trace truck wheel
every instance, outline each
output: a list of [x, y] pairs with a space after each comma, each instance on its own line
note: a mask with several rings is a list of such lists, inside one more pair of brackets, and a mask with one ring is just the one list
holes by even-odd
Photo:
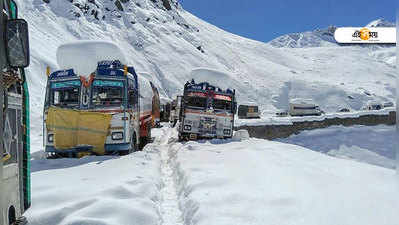
[[144, 150], [143, 149], [147, 143], [146, 144], [147, 140], [146, 137], [140, 137], [139, 150], [140, 151]]
[[9, 225], [13, 225], [16, 221], [16, 214], [14, 206], [12, 206], [9, 208], [8, 215]]

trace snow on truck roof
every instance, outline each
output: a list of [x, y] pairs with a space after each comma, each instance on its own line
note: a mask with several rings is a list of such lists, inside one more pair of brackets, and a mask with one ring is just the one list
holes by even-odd
[[249, 106], [257, 106], [259, 105], [255, 102], [242, 102], [238, 105]]
[[290, 104], [310, 104], [314, 105], [316, 103], [311, 99], [305, 99], [299, 98], [295, 98], [290, 100]]
[[203, 68], [194, 68], [191, 72], [190, 74], [192, 79], [194, 79], [197, 83], [206, 82], [217, 86], [223, 89], [235, 89], [239, 86], [237, 81], [234, 80], [231, 74], [221, 71], [215, 70], [217, 69]]
[[82, 76], [88, 76], [97, 69], [98, 62], [106, 60], [118, 60], [125, 64], [126, 64], [126, 59], [122, 51], [118, 46], [111, 42], [105, 41], [77, 41], [75, 42], [67, 43], [59, 46], [57, 50], [57, 60], [58, 66], [62, 69], [73, 69], [76, 74]]

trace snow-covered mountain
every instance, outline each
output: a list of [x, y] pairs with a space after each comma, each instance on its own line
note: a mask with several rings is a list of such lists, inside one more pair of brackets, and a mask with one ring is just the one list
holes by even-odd
[[[263, 110], [273, 111], [286, 108], [290, 98], [312, 98], [327, 113], [343, 107], [359, 110], [368, 100], [393, 101], [395, 94], [395, 51], [394, 47], [366, 48], [355, 46], [339, 46], [331, 42], [334, 26], [328, 29], [302, 33], [297, 35], [301, 48], [288, 48], [293, 46], [283, 45], [276, 49], [276, 40], [266, 43], [250, 40], [224, 31], [196, 17], [183, 9], [177, 0], [18, 0], [21, 15], [29, 22], [30, 30], [32, 60], [28, 72], [31, 95], [31, 101], [33, 128], [41, 131], [41, 115], [44, 98], [44, 88], [46, 80], [45, 68], [48, 64], [53, 70], [59, 69], [56, 60], [56, 48], [63, 43], [78, 40], [106, 40], [113, 41], [123, 49], [127, 59], [137, 70], [151, 74], [155, 82], [162, 88], [161, 93], [164, 97], [172, 97], [182, 92], [183, 84], [195, 74], [197, 79], [211, 81], [222, 86], [230, 86], [236, 89], [239, 102], [246, 101], [257, 102]], [[191, 73], [195, 68], [197, 72], [200, 66], [205, 73]], [[314, 48], [303, 48], [318, 43]], [[280, 40], [288, 39], [288, 36], [282, 36]], [[371, 23], [375, 26], [382, 21]]]
[[[317, 29], [313, 31], [309, 31], [298, 33], [293, 33], [284, 35], [276, 38], [269, 42], [272, 46], [282, 48], [280, 47], [297, 48], [316, 47], [337, 46], [338, 48], [339, 44], [334, 40], [334, 33], [337, 27], [335, 26], [329, 26], [328, 28], [322, 29]], [[385, 20], [381, 18], [368, 23], [365, 27], [395, 27], [395, 24]], [[368, 47], [372, 46], [374, 50], [377, 45], [362, 45]]]

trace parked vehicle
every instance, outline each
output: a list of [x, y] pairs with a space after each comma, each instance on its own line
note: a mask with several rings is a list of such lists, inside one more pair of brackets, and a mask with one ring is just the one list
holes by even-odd
[[[44, 139], [45, 151], [52, 157], [73, 157], [88, 153], [98, 155], [119, 153], [126, 154], [138, 150], [151, 140], [152, 116], [152, 104], [153, 92], [148, 80], [138, 77], [133, 67], [127, 67], [117, 60], [99, 62], [96, 71], [89, 76], [88, 80], [75, 74], [73, 69], [57, 71], [49, 74], [46, 91], [46, 97], [44, 107]], [[65, 117], [69, 124], [60, 124]], [[71, 121], [80, 121], [74, 125]], [[55, 114], [58, 119], [52, 120]], [[49, 116], [50, 111], [53, 116]], [[56, 127], [54, 123], [59, 123]], [[63, 111], [60, 109], [68, 109]]]
[[0, 225], [9, 225], [26, 224], [27, 222], [23, 214], [31, 206], [30, 163], [30, 152], [29, 95], [24, 68], [28, 66], [30, 61], [29, 52], [28, 26], [26, 21], [22, 19], [18, 19], [18, 11], [16, 3], [12, 0], [0, 0], [0, 3], [3, 7], [0, 30], [0, 67], [1, 71], [0, 94], [0, 131], [0, 204]]
[[236, 112], [235, 91], [230, 89], [224, 90], [217, 87], [213, 86], [206, 82], [196, 84], [194, 80], [185, 84], [181, 107], [179, 129], [179, 140], [193, 140], [201, 138], [231, 138], [233, 133], [234, 123], [234, 116]]
[[384, 108], [390, 107], [394, 107], [394, 103], [392, 102], [385, 102], [383, 105]]
[[287, 117], [289, 114], [287, 110], [284, 110], [276, 112], [276, 116], [279, 117]]
[[384, 108], [384, 106], [381, 102], [375, 101], [371, 101], [367, 102], [367, 103], [365, 107], [366, 110], [380, 110]]
[[161, 106], [159, 93], [158, 89], [154, 84], [153, 82], [150, 82], [151, 87], [153, 92], [152, 105], [152, 126], [153, 128], [158, 127], [160, 127], [160, 120]]
[[161, 105], [160, 120], [162, 122], [169, 122], [170, 115], [171, 111], [171, 102], [167, 102], [167, 103]]
[[171, 105], [170, 116], [169, 120], [172, 124], [172, 127], [176, 127], [175, 126], [179, 120], [180, 115], [181, 111], [181, 107], [182, 101], [183, 96], [178, 96], [172, 101]]
[[259, 108], [257, 105], [253, 104], [240, 104], [238, 108], [238, 117], [241, 119], [253, 119], [260, 118], [260, 115]]
[[350, 109], [346, 108], [342, 108], [337, 111], [339, 112], [350, 112]]
[[292, 116], [320, 116], [322, 113], [318, 105], [315, 104], [312, 100], [308, 99], [292, 99], [289, 104], [289, 114]]

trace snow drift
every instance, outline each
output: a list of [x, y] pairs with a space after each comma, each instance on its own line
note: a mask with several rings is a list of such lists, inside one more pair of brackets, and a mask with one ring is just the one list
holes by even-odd
[[177, 186], [180, 194], [180, 203], [186, 224], [206, 225], [210, 224], [227, 225], [233, 224], [270, 225], [278, 224], [285, 225], [291, 224], [302, 225], [334, 225], [338, 224], [347, 225], [357, 224], [368, 225], [382, 224], [387, 225], [395, 225], [399, 219], [396, 210], [399, 206], [398, 194], [396, 183], [395, 171], [349, 160], [335, 158], [312, 151], [298, 146], [262, 140], [251, 139], [241, 142], [212, 141], [204, 143], [190, 142], [183, 144], [176, 144], [169, 150], [176, 169]]

